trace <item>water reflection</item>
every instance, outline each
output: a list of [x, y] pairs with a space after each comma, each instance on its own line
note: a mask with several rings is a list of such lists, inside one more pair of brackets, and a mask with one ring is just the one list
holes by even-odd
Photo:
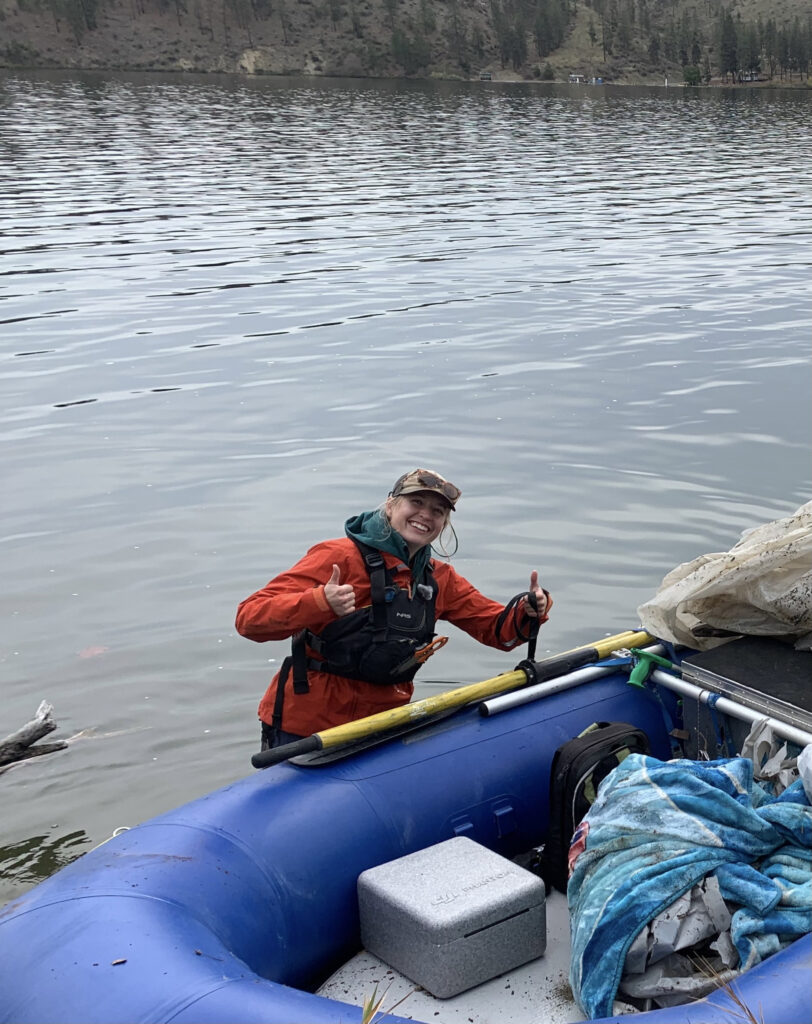
[[89, 848], [90, 838], [82, 829], [55, 836], [48, 834], [37, 835], [0, 847], [0, 878], [5, 883], [12, 883], [17, 886], [26, 886], [37, 883], [74, 860]]

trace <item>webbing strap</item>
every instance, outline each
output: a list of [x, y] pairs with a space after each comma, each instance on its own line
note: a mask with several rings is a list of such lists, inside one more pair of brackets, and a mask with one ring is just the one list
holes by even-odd
[[678, 669], [674, 663], [667, 660], [652, 652], [637, 648], [632, 648], [630, 653], [632, 657], [632, 666], [628, 681], [630, 685], [643, 689], [654, 697], [660, 708], [669, 738], [672, 754], [676, 756], [684, 755], [683, 745], [671, 714], [658, 688], [650, 679], [651, 673], [657, 664], [670, 669]]
[[278, 729], [282, 729], [282, 718], [287, 681], [293, 668], [293, 693], [298, 694], [304, 694], [309, 692], [309, 684], [307, 675], [308, 661], [306, 654], [306, 640], [309, 631], [302, 630], [292, 638], [292, 653], [283, 660], [278, 678], [272, 717], [272, 725]]
[[722, 695], [717, 693], [712, 693], [708, 698], [707, 703], [716, 737], [717, 751], [720, 754], [724, 751], [729, 758], [735, 756], [735, 752], [731, 748], [731, 743], [729, 735], [729, 731], [722, 726], [716, 706]]
[[386, 581], [386, 571], [384, 561], [380, 551], [373, 549], [367, 549], [364, 553], [364, 559], [368, 571], [370, 583], [373, 631], [373, 643], [383, 642], [387, 636]]
[[528, 592], [523, 592], [510, 599], [497, 619], [495, 631], [497, 638], [501, 640], [501, 636], [502, 630], [509, 615], [513, 614], [514, 618], [514, 627], [518, 636], [521, 641], [529, 641], [531, 637], [529, 632], [526, 636], [521, 630], [518, 609], [520, 603]]
[[307, 675], [306, 641], [309, 634], [309, 630], [303, 630], [294, 636], [292, 643], [293, 689], [294, 694], [304, 694], [309, 692], [309, 686]]
[[[531, 662], [535, 661], [537, 639], [540, 628], [540, 621], [536, 617], [531, 623], [529, 631], [530, 635], [527, 652], [527, 657]], [[536, 593], [533, 591], [528, 591], [527, 595], [528, 601], [532, 609], [538, 614], [538, 602]]]
[[654, 697], [659, 705], [666, 727], [673, 756], [684, 756], [684, 752], [683, 745], [680, 740], [678, 734], [673, 718], [657, 687], [649, 683], [645, 688], [647, 692], [651, 693]]
[[284, 701], [284, 693], [287, 680], [293, 660], [291, 656], [287, 656], [283, 661], [278, 678], [272, 718], [272, 724], [274, 728], [281, 729], [282, 717]]

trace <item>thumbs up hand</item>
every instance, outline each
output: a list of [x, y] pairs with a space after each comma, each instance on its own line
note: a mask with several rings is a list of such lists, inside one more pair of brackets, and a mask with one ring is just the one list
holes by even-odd
[[324, 586], [324, 595], [333, 612], [339, 617], [347, 615], [355, 611], [355, 593], [352, 584], [340, 584], [340, 570], [338, 565], [334, 564], [332, 568], [332, 573], [330, 579]]
[[535, 595], [537, 606], [537, 610], [532, 607], [529, 600], [525, 596], [522, 609], [525, 615], [530, 618], [537, 618], [541, 622], [545, 621], [553, 604], [552, 599], [548, 593], [539, 586], [538, 579], [538, 572], [534, 570], [530, 576], [530, 585], [529, 590]]

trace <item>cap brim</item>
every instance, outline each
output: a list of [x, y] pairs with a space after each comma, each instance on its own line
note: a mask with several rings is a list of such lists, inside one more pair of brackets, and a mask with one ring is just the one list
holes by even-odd
[[429, 494], [439, 498], [444, 501], [451, 510], [456, 510], [456, 505], [440, 490], [424, 486], [414, 486], [405, 488], [399, 492], [397, 496], [408, 496], [414, 494]]

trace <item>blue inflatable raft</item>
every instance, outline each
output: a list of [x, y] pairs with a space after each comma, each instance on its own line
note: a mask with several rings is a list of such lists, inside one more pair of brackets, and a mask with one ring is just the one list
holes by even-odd
[[[307, 1024], [362, 1021], [361, 1007], [315, 994], [321, 982], [360, 948], [356, 879], [365, 870], [457, 836], [465, 836], [506, 857], [516, 858], [544, 842], [548, 827], [550, 769], [555, 749], [595, 722], [625, 721], [647, 733], [653, 757], [666, 760], [679, 755], [674, 737], [705, 732], [700, 718], [709, 691], [659, 667], [644, 687], [629, 685], [629, 665], [607, 662], [541, 686], [541, 695], [515, 691], [515, 703], [503, 708], [468, 705], [443, 718], [344, 757], [315, 756], [270, 767], [108, 840], [0, 911], [0, 1020], [10, 1022], [105, 1022]], [[740, 975], [734, 994], [764, 1024], [802, 1024], [812, 1019], [812, 942], [808, 934]], [[743, 1013], [726, 989], [720, 989], [696, 1003], [641, 1013], [640, 1022], [729, 1024]], [[738, 723], [715, 709], [711, 731], [722, 727], [728, 745], [764, 711], [730, 692], [721, 701], [745, 709]], [[802, 721], [783, 716], [790, 738], [805, 740]], [[376, 1021], [407, 1019], [383, 1014]]]

